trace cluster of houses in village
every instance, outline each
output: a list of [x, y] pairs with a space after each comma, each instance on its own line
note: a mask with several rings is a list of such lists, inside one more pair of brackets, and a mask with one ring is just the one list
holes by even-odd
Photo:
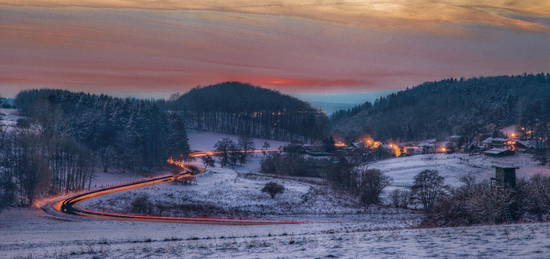
[[377, 141], [369, 137], [362, 138], [358, 141], [349, 143], [345, 143], [341, 141], [336, 141], [333, 150], [327, 150], [326, 145], [321, 144], [315, 145], [295, 145], [299, 152], [314, 156], [330, 156], [336, 150], [349, 151], [371, 149], [383, 148], [397, 156], [438, 153], [453, 153], [457, 152], [466, 153], [482, 153], [488, 156], [506, 156], [515, 154], [517, 152], [527, 151], [536, 147], [536, 142], [532, 140], [522, 140], [517, 133], [510, 133], [503, 137], [488, 137], [480, 141], [472, 141], [468, 142], [464, 137], [457, 135], [450, 136], [443, 140], [429, 139], [429, 140], [405, 142], [385, 142]]
[[400, 143], [404, 154], [416, 154], [439, 153], [452, 153], [456, 152], [467, 153], [482, 153], [488, 156], [503, 156], [512, 155], [518, 151], [526, 151], [535, 147], [535, 141], [531, 140], [521, 140], [515, 137], [510, 136], [506, 138], [500, 137], [488, 137], [480, 142], [474, 142], [466, 143], [462, 136], [453, 135], [449, 137], [444, 141], [428, 140], [417, 143], [413, 142], [409, 143]]

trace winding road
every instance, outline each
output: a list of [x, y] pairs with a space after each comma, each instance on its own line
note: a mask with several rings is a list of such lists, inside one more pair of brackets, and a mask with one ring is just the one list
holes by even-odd
[[[78, 203], [84, 200], [104, 195], [147, 186], [193, 177], [193, 172], [200, 172], [204, 171], [196, 166], [180, 161], [169, 159], [167, 163], [180, 167], [182, 170], [179, 174], [145, 179], [130, 183], [100, 189], [67, 197], [61, 200], [50, 202], [43, 206], [41, 206], [46, 212], [51, 208], [60, 213], [77, 215], [92, 218], [97, 218], [111, 220], [143, 221], [156, 222], [165, 222], [195, 224], [212, 224], [235, 225], [255, 225], [278, 224], [300, 224], [305, 222], [298, 221], [278, 220], [242, 219], [216, 218], [175, 217], [153, 216], [113, 213], [109, 212], [95, 211], [84, 208], [78, 206]], [[193, 158], [211, 155], [215, 155], [221, 153], [216, 151], [209, 152], [192, 152], [189, 156]], [[249, 150], [247, 151], [232, 151], [235, 152], [257, 153], [268, 152], [282, 152], [279, 150]]]

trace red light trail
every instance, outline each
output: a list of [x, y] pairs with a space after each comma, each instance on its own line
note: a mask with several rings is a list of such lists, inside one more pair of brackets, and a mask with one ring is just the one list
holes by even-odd
[[[35, 204], [37, 207], [50, 206], [55, 210], [59, 212], [87, 217], [114, 220], [123, 220], [178, 223], [193, 224], [211, 224], [234, 225], [255, 225], [278, 224], [300, 224], [305, 222], [297, 221], [277, 220], [239, 219], [217, 218], [172, 217], [137, 215], [95, 211], [79, 207], [78, 203], [84, 200], [104, 195], [141, 187], [167, 182], [171, 182], [180, 179], [188, 178], [193, 176], [192, 172], [201, 171], [196, 166], [190, 165], [182, 161], [177, 161], [169, 158], [168, 163], [179, 167], [183, 169], [179, 174], [159, 177], [150, 179], [145, 179], [131, 183], [114, 186], [75, 195], [52, 203], [50, 198]], [[221, 153], [216, 151], [209, 152], [193, 152], [188, 157], [198, 157], [210, 155], [215, 155]], [[268, 152], [282, 152], [279, 150], [249, 150], [247, 151], [230, 151], [233, 152], [259, 153]]]

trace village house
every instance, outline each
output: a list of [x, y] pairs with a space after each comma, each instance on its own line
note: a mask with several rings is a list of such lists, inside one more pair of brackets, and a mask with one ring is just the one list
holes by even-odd
[[435, 153], [436, 151], [436, 147], [435, 143], [436, 141], [435, 139], [431, 139], [421, 142], [418, 146], [422, 149], [422, 153], [424, 154]]
[[500, 148], [504, 148], [505, 146], [505, 142], [508, 140], [504, 138], [500, 138], [488, 137], [488, 138], [482, 141], [482, 145], [483, 145], [485, 149]]

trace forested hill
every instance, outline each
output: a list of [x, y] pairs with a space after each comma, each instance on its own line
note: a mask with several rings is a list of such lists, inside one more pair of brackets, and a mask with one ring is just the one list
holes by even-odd
[[252, 112], [269, 111], [273, 112], [288, 111], [299, 111], [310, 112], [315, 111], [309, 104], [298, 99], [281, 93], [276, 91], [238, 82], [225, 82], [223, 83], [202, 87], [196, 87], [183, 95], [175, 101], [175, 105], [181, 110], [208, 111], [248, 112]]
[[325, 114], [313, 108], [307, 103], [293, 97], [275, 91], [237, 82], [227, 82], [219, 84], [195, 88], [169, 103], [167, 107], [182, 113], [188, 127], [196, 129], [213, 131], [234, 134], [245, 134], [253, 136], [274, 139], [291, 140], [298, 139], [308, 141], [324, 137], [328, 124], [328, 119]]
[[45, 138], [59, 137], [64, 138], [69, 137], [90, 151], [97, 165], [101, 165], [105, 168], [115, 168], [135, 170], [146, 170], [165, 165], [167, 157], [179, 156], [189, 151], [183, 120], [177, 116], [164, 111], [153, 101], [128, 98], [116, 98], [104, 95], [96, 95], [84, 93], [75, 93], [62, 90], [41, 89], [20, 92], [16, 98], [16, 105], [23, 115], [27, 116], [40, 125]]
[[365, 103], [355, 108], [336, 112], [331, 118], [331, 123], [333, 131], [344, 136], [355, 137], [365, 134], [369, 134], [379, 139], [395, 139], [404, 140], [423, 139], [447, 136], [453, 134], [491, 133], [498, 128], [514, 124], [526, 125], [532, 128], [541, 127], [540, 133], [544, 135], [550, 122], [550, 74], [504, 76], [463, 79], [448, 79], [440, 81], [424, 83], [416, 87], [380, 98], [373, 103]]

